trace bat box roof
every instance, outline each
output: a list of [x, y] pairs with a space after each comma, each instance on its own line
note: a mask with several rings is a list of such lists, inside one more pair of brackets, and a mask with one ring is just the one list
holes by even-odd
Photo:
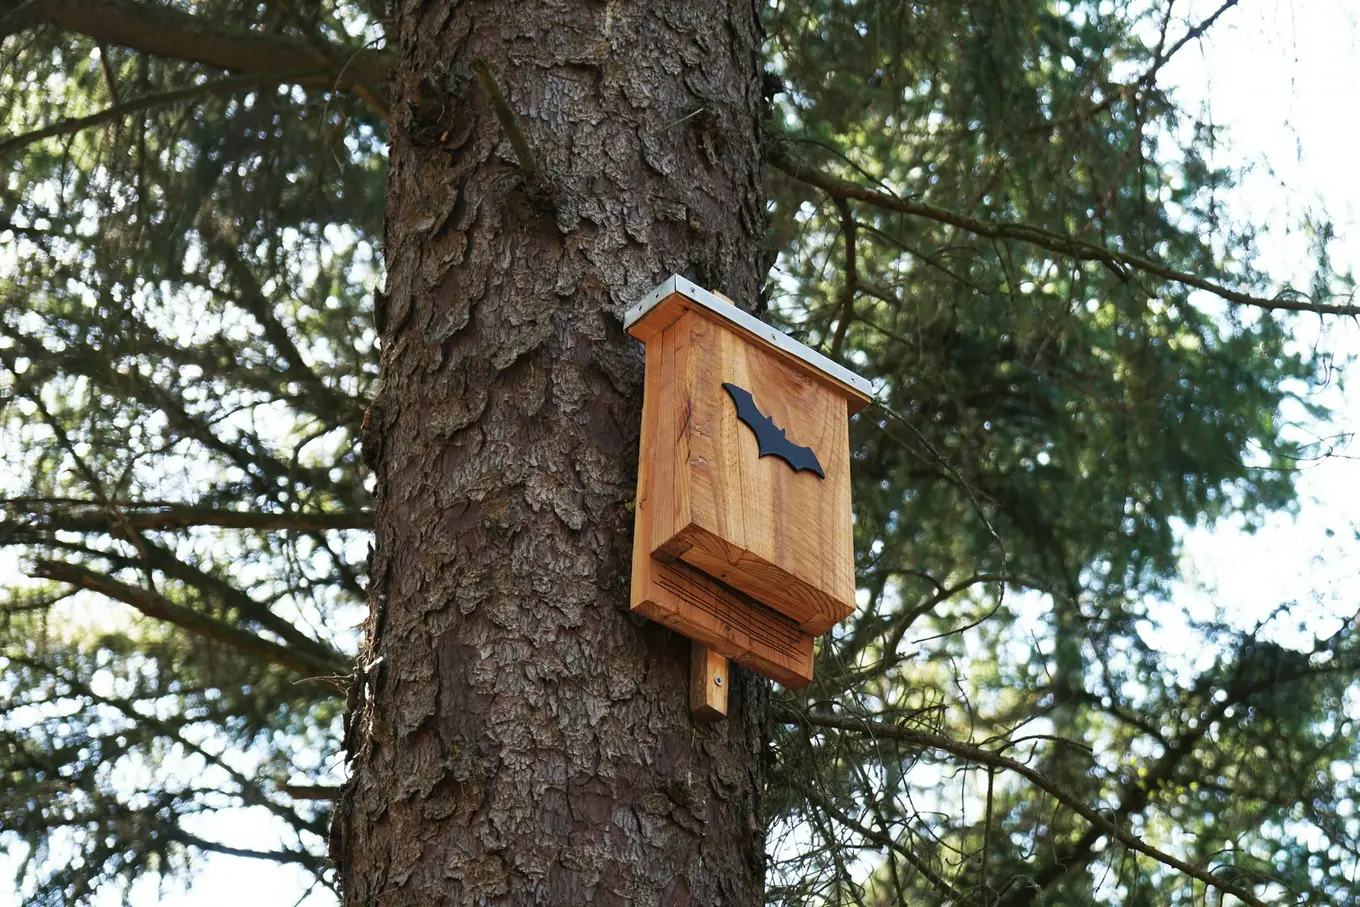
[[674, 275], [655, 287], [624, 314], [624, 327], [633, 336], [645, 342], [653, 335], [671, 325], [687, 311], [695, 311], [706, 317], [720, 319], [726, 322], [736, 331], [750, 340], [763, 345], [776, 354], [809, 370], [811, 374], [846, 397], [851, 415], [859, 411], [873, 398], [870, 382], [811, 348], [738, 308], [728, 300], [678, 275]]

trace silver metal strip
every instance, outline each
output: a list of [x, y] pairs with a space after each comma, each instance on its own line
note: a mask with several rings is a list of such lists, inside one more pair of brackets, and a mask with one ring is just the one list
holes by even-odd
[[624, 329], [629, 328], [665, 299], [677, 292], [701, 306], [843, 384], [869, 397], [873, 396], [870, 382], [771, 326], [762, 322], [709, 291], [677, 275], [673, 275], [651, 291], [625, 312]]

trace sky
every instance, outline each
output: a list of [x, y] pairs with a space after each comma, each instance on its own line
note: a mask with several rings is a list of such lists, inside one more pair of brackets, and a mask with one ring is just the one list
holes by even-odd
[[[1231, 202], [1238, 215], [1279, 227], [1309, 208], [1324, 208], [1339, 229], [1338, 263], [1360, 269], [1360, 167], [1355, 164], [1360, 143], [1360, 87], [1360, 5], [1341, 0], [1245, 0], [1214, 27], [1202, 42], [1186, 47], [1160, 76], [1186, 108], [1203, 110], [1227, 130], [1220, 162], [1254, 167]], [[1338, 414], [1326, 431], [1307, 425], [1299, 431], [1331, 436], [1329, 456], [1300, 465], [1298, 514], [1275, 514], [1252, 534], [1230, 524], [1185, 533], [1184, 582], [1174, 601], [1190, 615], [1208, 615], [1218, 609], [1249, 627], [1282, 601], [1314, 604], [1294, 611], [1310, 615], [1304, 627], [1272, 627], [1282, 638], [1302, 639], [1335, 631], [1335, 614], [1355, 612], [1360, 592], [1355, 566], [1360, 526], [1360, 443], [1351, 439], [1360, 428], [1360, 391], [1342, 393], [1334, 383], [1322, 393]], [[212, 855], [201, 860], [190, 887], [146, 880], [133, 890], [132, 904], [172, 907], [295, 907], [324, 907], [335, 902], [330, 892], [308, 890], [309, 876], [296, 870], [239, 858]], [[1340, 360], [1360, 354], [1360, 325], [1351, 320], [1300, 318], [1298, 340], [1331, 352]], [[1266, 272], [1307, 278], [1307, 257], [1299, 238], [1277, 230], [1264, 243]], [[266, 818], [246, 810], [213, 825], [211, 836], [226, 843], [257, 844], [273, 835]], [[1219, 3], [1181, 0], [1179, 11], [1196, 22]], [[19, 905], [18, 894], [0, 890], [0, 907]], [[0, 854], [0, 880], [7, 877], [9, 868]]]
[[[1233, 202], [1240, 212], [1261, 223], [1285, 224], [1307, 206], [1326, 209], [1342, 235], [1336, 247], [1340, 262], [1360, 271], [1360, 169], [1355, 166], [1355, 149], [1360, 146], [1360, 122], [1349, 114], [1360, 109], [1360, 5], [1339, 0], [1247, 1], [1214, 28], [1198, 53], [1187, 50], [1165, 71], [1165, 82], [1178, 86], [1178, 97], [1206, 102], [1215, 122], [1229, 126], [1225, 163], [1256, 164]], [[1298, 516], [1275, 515], [1254, 535], [1227, 526], [1188, 533], [1184, 568], [1188, 584], [1176, 601], [1193, 612], [1220, 606], [1249, 624], [1280, 602], [1319, 600], [1308, 635], [1334, 633], [1336, 625], [1322, 613], [1354, 613], [1360, 589], [1354, 566], [1360, 519], [1360, 390], [1344, 392], [1332, 383], [1321, 398], [1335, 407], [1336, 417], [1325, 432], [1306, 427], [1300, 436], [1331, 436], [1317, 451], [1332, 454], [1300, 465], [1298, 484], [1302, 504]], [[1360, 355], [1360, 325], [1353, 319], [1299, 318], [1298, 341], [1333, 353], [1339, 361]], [[1300, 237], [1279, 236], [1264, 245], [1268, 273], [1306, 275], [1307, 256]], [[1352, 367], [1352, 383], [1360, 383], [1360, 373]]]

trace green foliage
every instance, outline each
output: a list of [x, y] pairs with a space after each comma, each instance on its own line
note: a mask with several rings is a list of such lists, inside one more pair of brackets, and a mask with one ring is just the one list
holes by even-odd
[[[21, 882], [32, 903], [78, 904], [103, 883], [124, 887], [141, 874], [187, 869], [191, 853], [222, 849], [212, 816], [247, 808], [277, 842], [243, 850], [324, 873], [330, 802], [290, 797], [289, 784], [335, 783], [343, 706], [359, 608], [368, 494], [356, 442], [367, 387], [376, 375], [370, 307], [384, 200], [384, 123], [352, 95], [265, 81], [258, 85], [157, 106], [107, 125], [41, 140], [4, 159], [0, 193], [0, 491], [0, 573], [20, 569], [0, 607], [0, 846], [27, 857]], [[0, 132], [15, 135], [128, 100], [211, 82], [222, 73], [41, 27], [12, 36], [3, 44]], [[201, 3], [193, 9], [205, 17], [283, 33], [293, 22], [237, 3]], [[308, 21], [327, 34], [364, 24], [362, 11], [340, 7]]]
[[[1145, 257], [1253, 295], [1275, 291], [1253, 264], [1255, 233], [1223, 207], [1234, 178], [1209, 162], [1215, 131], [1180, 112], [1155, 79], [1189, 27], [1144, 4], [987, 0], [931, 4], [801, 0], [770, 5], [768, 66], [779, 83], [765, 127], [773, 157], [988, 224], [1021, 225], [1042, 241], [1000, 239], [854, 197], [835, 197], [772, 165], [770, 317], [876, 382], [878, 401], [852, 422], [861, 612], [823, 643], [814, 686], [778, 697], [770, 756], [770, 901], [791, 904], [1168, 904], [1206, 899], [1206, 884], [1119, 843], [1043, 789], [986, 759], [829, 719], [852, 718], [941, 735], [1033, 766], [1060, 789], [1160, 850], [1266, 898], [1352, 904], [1357, 842], [1355, 765], [1354, 627], [1301, 647], [1282, 646], [1289, 605], [1256, 628], [1221, 618], [1184, 631], [1211, 659], [1188, 658], [1156, 641], [1187, 620], [1172, 598], [1183, 528], [1291, 509], [1296, 445], [1283, 429], [1286, 406], [1323, 416], [1310, 401], [1319, 364], [1291, 343], [1292, 317], [1234, 305], [1130, 267], [1075, 259], [1041, 240], [1054, 234]], [[383, 121], [368, 90], [334, 91], [365, 43], [381, 48], [381, 17], [366, 3], [257, 4], [209, 0], [145, 7], [299, 48], [286, 67], [336, 67], [325, 79], [222, 69], [110, 45], [85, 34], [21, 21], [23, 6], [1, 1], [0, 122], [10, 136], [197, 84], [204, 92], [18, 147], [0, 159], [0, 566], [21, 569], [0, 600], [0, 843], [26, 857], [20, 880], [33, 903], [82, 903], [99, 887], [190, 869], [192, 854], [237, 851], [213, 835], [212, 816], [250, 809], [276, 838], [253, 853], [324, 875], [328, 802], [304, 794], [337, 781], [344, 689], [356, 643], [369, 498], [356, 440], [376, 366], [371, 318], [384, 190]], [[1339, 284], [1327, 266], [1329, 227], [1311, 225], [1319, 243], [1315, 297]]]
[[[793, 714], [852, 714], [988, 742], [1001, 754], [1021, 745], [1035, 766], [1155, 844], [1238, 880], [1342, 902], [1357, 829], [1336, 818], [1351, 789], [1323, 781], [1332, 762], [1356, 758], [1341, 703], [1358, 663], [1349, 633], [1309, 653], [1290, 650], [1291, 668], [1254, 672], [1246, 658], [1268, 644], [1227, 623], [1201, 629], [1204, 647], [1228, 653], [1210, 668], [1169, 677], [1173, 655], [1146, 641], [1172, 612], [1181, 528], [1291, 508], [1298, 449], [1281, 431], [1287, 402], [1322, 417], [1310, 398], [1320, 366], [1290, 342], [1291, 320], [1222, 306], [1202, 293], [1134, 271], [1063, 257], [1036, 243], [1002, 242], [822, 191], [773, 172], [774, 315], [806, 341], [841, 356], [877, 384], [877, 403], [853, 422], [856, 543], [868, 606], [823, 649], [811, 695], [786, 697]], [[1154, 79], [1174, 41], [1152, 46], [1164, 11], [1142, 5], [1020, 3], [901, 4], [895, 3], [781, 3], [772, 16], [770, 57], [782, 82], [769, 130], [784, 154], [854, 183], [991, 223], [1015, 224], [1152, 256], [1175, 270], [1217, 277], [1256, 293], [1269, 285], [1252, 267], [1253, 235], [1221, 207], [1233, 176], [1209, 165], [1210, 128], [1186, 123]], [[778, 741], [783, 770], [774, 798], [788, 826], [812, 830], [822, 847], [790, 847], [778, 869], [780, 902], [940, 903], [950, 899], [982, 904], [1163, 903], [1202, 896], [1203, 886], [1110, 843], [1077, 816], [1012, 777], [925, 754], [890, 741], [792, 722]], [[884, 864], [868, 878], [851, 848], [867, 840]], [[1091, 749], [1050, 741], [1016, 742], [1033, 733], [1057, 735]], [[1314, 842], [1325, 826], [1332, 848]], [[1316, 287], [1337, 281], [1322, 269]]]

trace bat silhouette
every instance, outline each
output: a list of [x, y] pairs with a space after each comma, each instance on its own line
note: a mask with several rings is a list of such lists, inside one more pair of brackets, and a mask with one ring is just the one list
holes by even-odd
[[796, 471], [811, 471], [824, 480], [824, 471], [815, 454], [809, 447], [797, 445], [787, 438], [785, 429], [776, 427], [772, 419], [761, 412], [749, 391], [730, 383], [723, 383], [723, 387], [732, 398], [736, 406], [738, 419], [749, 427], [757, 438], [759, 457], [774, 456], [782, 459]]

